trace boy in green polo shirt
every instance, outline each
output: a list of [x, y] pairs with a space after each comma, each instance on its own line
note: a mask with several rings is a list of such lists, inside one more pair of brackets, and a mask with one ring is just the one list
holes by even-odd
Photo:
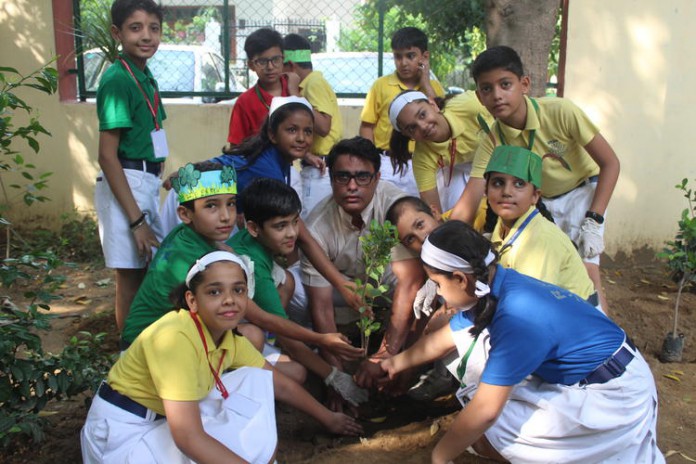
[[112, 66], [104, 73], [97, 90], [97, 110], [100, 131], [98, 159], [101, 170], [97, 178], [95, 194], [95, 206], [98, 216], [99, 230], [106, 266], [116, 270], [115, 310], [117, 327], [121, 330], [134, 297], [145, 275], [146, 267], [152, 256], [152, 247], [157, 247], [163, 235], [158, 209], [160, 176], [163, 161], [168, 154], [165, 136], [160, 124], [166, 117], [159, 95], [157, 84], [146, 64], [158, 49], [161, 35], [162, 9], [152, 0], [115, 0], [111, 8], [111, 34], [121, 44], [122, 52]]

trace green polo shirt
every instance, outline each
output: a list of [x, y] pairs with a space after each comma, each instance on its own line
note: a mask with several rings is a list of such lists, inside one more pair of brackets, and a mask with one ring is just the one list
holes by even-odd
[[254, 264], [254, 278], [255, 288], [253, 300], [258, 306], [267, 312], [283, 318], [288, 319], [285, 309], [284, 309], [277, 289], [272, 277], [273, 261], [271, 253], [260, 243], [244, 229], [232, 236], [228, 243], [235, 251], [236, 254], [248, 256]]
[[142, 284], [139, 289], [130, 308], [121, 337], [126, 343], [132, 343], [135, 339], [144, 329], [174, 308], [169, 299], [170, 292], [185, 282], [189, 268], [202, 256], [216, 249], [213, 245], [209, 243], [199, 234], [185, 224], [179, 224], [165, 238], [150, 264]]
[[[106, 70], [100, 81], [97, 92], [97, 110], [100, 131], [116, 129], [121, 129], [118, 151], [119, 158], [161, 162], [165, 158], [155, 158], [153, 146], [150, 133], [155, 129], [154, 119], [143, 94], [133, 77], [134, 75], [151, 103], [154, 107], [154, 95], [158, 85], [147, 66], [142, 71], [138, 68], [125, 55], [121, 55], [126, 61], [133, 72], [132, 76], [121, 62], [117, 60]], [[166, 115], [160, 99], [157, 119], [160, 126]]]

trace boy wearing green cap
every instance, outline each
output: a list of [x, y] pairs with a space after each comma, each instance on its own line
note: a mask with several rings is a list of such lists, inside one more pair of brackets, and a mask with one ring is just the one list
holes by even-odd
[[[338, 105], [336, 94], [321, 72], [313, 70], [311, 59], [311, 46], [307, 39], [297, 34], [288, 34], [283, 38], [284, 58], [284, 71], [297, 74], [300, 79], [299, 87], [301, 96], [305, 97], [313, 107], [314, 121], [314, 137], [311, 149], [311, 154], [324, 158], [335, 144], [343, 137], [343, 124]], [[325, 163], [319, 168], [304, 162], [301, 173], [302, 181], [302, 216], [304, 220], [316, 204], [331, 193], [331, 186], [328, 172]]]

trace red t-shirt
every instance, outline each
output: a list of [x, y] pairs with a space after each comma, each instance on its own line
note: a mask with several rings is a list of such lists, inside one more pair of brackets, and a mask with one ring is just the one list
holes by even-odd
[[[227, 141], [233, 145], [238, 145], [245, 139], [258, 133], [266, 118], [273, 96], [257, 84], [241, 94], [234, 105], [230, 121]], [[281, 75], [280, 79], [282, 88], [281, 92], [281, 96], [289, 96], [288, 83], [287, 75]]]

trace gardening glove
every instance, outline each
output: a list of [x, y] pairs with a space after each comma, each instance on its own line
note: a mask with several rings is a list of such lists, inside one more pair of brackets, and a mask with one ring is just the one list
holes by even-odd
[[336, 367], [332, 367], [331, 373], [324, 379], [324, 383], [335, 390], [348, 402], [352, 405], [357, 407], [361, 403], [368, 401], [368, 391], [357, 386], [350, 375], [338, 370]]
[[413, 305], [413, 309], [416, 319], [420, 319], [422, 313], [429, 317], [433, 310], [432, 304], [437, 296], [437, 286], [435, 282], [430, 279], [428, 279], [422, 287], [417, 292]]
[[604, 249], [604, 243], [601, 229], [601, 225], [591, 218], [585, 217], [582, 222], [578, 243], [580, 254], [582, 258], [592, 258], [602, 253]]

